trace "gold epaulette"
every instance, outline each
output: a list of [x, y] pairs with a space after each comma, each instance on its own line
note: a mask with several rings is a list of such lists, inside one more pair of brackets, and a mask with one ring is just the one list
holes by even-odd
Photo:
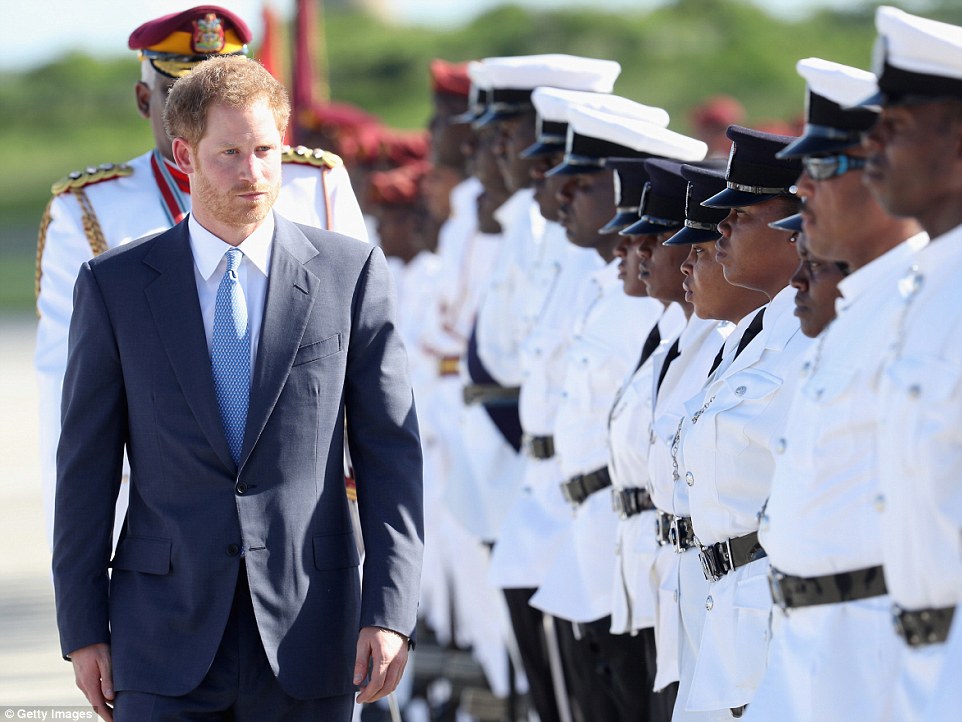
[[122, 163], [120, 164], [102, 164], [96, 167], [88, 167], [80, 171], [75, 171], [54, 183], [51, 190], [55, 196], [71, 190], [82, 188], [95, 183], [120, 177], [130, 176], [134, 171], [129, 165]]
[[343, 165], [343, 161], [340, 156], [325, 150], [299, 146], [293, 147], [285, 145], [282, 150], [282, 162], [298, 163], [331, 169]]

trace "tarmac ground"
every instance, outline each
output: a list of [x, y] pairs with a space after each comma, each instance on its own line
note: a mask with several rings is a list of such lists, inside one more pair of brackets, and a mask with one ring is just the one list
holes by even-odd
[[0, 553], [0, 707], [83, 706], [87, 703], [74, 683], [72, 666], [61, 658], [56, 625], [49, 550], [44, 529], [39, 463], [39, 433], [37, 387], [32, 363], [35, 339], [36, 319], [31, 313], [0, 316], [0, 532], [6, 540], [6, 550]]

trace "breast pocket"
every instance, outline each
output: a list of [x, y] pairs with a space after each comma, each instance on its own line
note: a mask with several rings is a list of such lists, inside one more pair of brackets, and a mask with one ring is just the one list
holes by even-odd
[[923, 470], [932, 462], [947, 459], [946, 450], [962, 444], [962, 433], [957, 422], [960, 415], [956, 407], [958, 400], [958, 386], [962, 377], [962, 368], [942, 358], [917, 356], [899, 358], [886, 369], [884, 382], [887, 387], [885, 397], [886, 424], [899, 435], [905, 456], [906, 467]]
[[315, 342], [306, 344], [299, 347], [294, 359], [293, 366], [301, 365], [327, 357], [340, 352], [342, 349], [342, 337], [341, 333], [337, 333], [322, 340]]

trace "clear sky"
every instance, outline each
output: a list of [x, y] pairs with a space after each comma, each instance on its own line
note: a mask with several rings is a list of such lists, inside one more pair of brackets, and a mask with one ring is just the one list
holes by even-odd
[[[4, 6], [0, 23], [0, 70], [22, 69], [48, 61], [70, 49], [81, 49], [97, 55], [120, 55], [126, 48], [127, 37], [133, 29], [146, 20], [201, 4], [202, 0], [20, 0], [3, 0]], [[502, 4], [503, 0], [382, 0], [399, 20], [421, 24], [451, 25], [464, 21], [489, 8]], [[261, 11], [266, 1], [283, 16], [289, 17], [295, 0], [214, 0], [214, 3], [234, 11], [250, 24], [256, 39], [261, 35]], [[852, 4], [852, 0], [755, 0], [760, 6], [783, 15], [798, 15], [816, 6], [841, 7]], [[515, 0], [526, 6], [546, 8], [589, 4], [589, 0]], [[655, 5], [659, 0], [605, 0], [605, 9], [635, 8]]]

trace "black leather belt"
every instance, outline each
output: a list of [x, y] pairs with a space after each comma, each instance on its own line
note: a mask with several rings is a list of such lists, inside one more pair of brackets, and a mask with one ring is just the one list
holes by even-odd
[[463, 400], [466, 405], [480, 404], [485, 406], [508, 405], [516, 405], [519, 398], [520, 387], [503, 387], [497, 384], [468, 384], [463, 387]]
[[671, 543], [670, 536], [670, 526], [673, 515], [658, 509], [655, 521], [655, 533], [656, 541], [659, 546], [666, 546]]
[[553, 436], [533, 436], [525, 435], [523, 438], [523, 443], [529, 455], [534, 458], [543, 460], [552, 458], [555, 454], [555, 450]]
[[613, 509], [621, 519], [627, 519], [644, 511], [652, 510], [655, 508], [647, 489], [639, 487], [612, 489], [612, 503]]
[[711, 582], [716, 582], [735, 569], [767, 556], [767, 554], [760, 544], [756, 532], [751, 533], [706, 546], [701, 547], [699, 555], [706, 579]]
[[769, 582], [773, 602], [784, 611], [795, 608], [827, 604], [833, 604], [881, 596], [887, 593], [882, 566], [875, 566], [847, 572], [813, 577], [798, 577], [785, 574], [774, 568], [769, 569]]
[[611, 481], [607, 467], [603, 467], [587, 474], [576, 476], [566, 482], [561, 483], [561, 492], [565, 499], [574, 506], [578, 506], [594, 493], [610, 486]]
[[956, 607], [932, 608], [909, 611], [896, 606], [893, 609], [893, 621], [897, 632], [910, 647], [918, 647], [946, 642]]

